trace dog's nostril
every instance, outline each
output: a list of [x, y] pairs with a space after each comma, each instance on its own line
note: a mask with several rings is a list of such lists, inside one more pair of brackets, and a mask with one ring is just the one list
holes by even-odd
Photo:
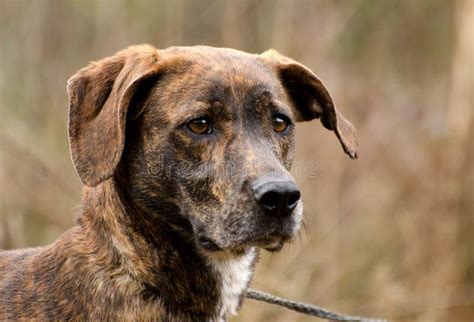
[[274, 191], [268, 191], [261, 197], [260, 202], [262, 206], [269, 210], [272, 210], [279, 206], [281, 196], [278, 192]]
[[293, 209], [295, 208], [300, 198], [300, 192], [298, 191], [292, 191], [294, 192], [290, 192], [288, 198], [287, 203], [288, 209], [292, 210]]

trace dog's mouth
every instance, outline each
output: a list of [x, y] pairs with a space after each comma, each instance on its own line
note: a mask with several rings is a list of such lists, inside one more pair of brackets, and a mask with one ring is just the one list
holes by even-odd
[[197, 241], [198, 245], [205, 250], [209, 252], [213, 252], [220, 251], [228, 249], [236, 253], [243, 252], [250, 247], [258, 247], [266, 250], [271, 252], [275, 252], [281, 250], [284, 245], [291, 237], [287, 235], [283, 235], [278, 233], [272, 233], [262, 237], [253, 238], [240, 242], [235, 245], [224, 247], [219, 246], [217, 242], [206, 236], [198, 236]]
[[289, 236], [276, 234], [275, 233], [268, 236], [262, 237], [249, 242], [250, 246], [254, 246], [262, 248], [268, 251], [275, 252], [281, 250], [286, 241], [290, 239], [290, 237]]
[[218, 246], [216, 242], [215, 242], [211, 239], [205, 236], [198, 236], [197, 241], [200, 247], [207, 251], [212, 252], [218, 251], [223, 249], [219, 246]]

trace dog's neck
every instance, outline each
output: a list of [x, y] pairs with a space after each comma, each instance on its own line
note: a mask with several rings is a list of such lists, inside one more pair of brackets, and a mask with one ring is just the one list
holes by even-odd
[[220, 308], [219, 315], [223, 321], [229, 315], [235, 315], [242, 304], [243, 295], [252, 277], [255, 263], [257, 256], [257, 250], [254, 248], [250, 248], [246, 253], [236, 257], [234, 254], [217, 254], [213, 256], [207, 256], [207, 261], [213, 268], [220, 280]]
[[128, 275], [132, 281], [143, 287], [141, 293], [148, 297], [150, 301], [160, 301], [167, 310], [174, 313], [184, 311], [196, 318], [200, 316], [206, 320], [225, 320], [227, 315], [236, 313], [241, 304], [244, 292], [252, 276], [257, 251], [252, 248], [239, 255], [221, 252], [210, 254], [200, 251], [192, 236], [182, 233], [159, 219], [159, 215], [146, 213], [137, 209], [134, 205], [125, 203], [122, 194], [111, 179], [94, 188], [84, 188], [83, 205], [87, 205], [78, 220], [90, 240], [97, 242], [98, 257], [114, 263], [104, 263], [104, 267], [116, 266]]

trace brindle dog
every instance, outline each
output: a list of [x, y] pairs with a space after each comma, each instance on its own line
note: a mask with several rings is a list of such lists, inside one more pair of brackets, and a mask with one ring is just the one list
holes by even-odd
[[335, 107], [328, 91], [319, 79], [306, 67], [271, 50], [259, 55], [228, 49], [205, 47], [176, 47], [160, 50], [148, 45], [132, 47], [83, 68], [69, 80], [69, 136], [73, 163], [84, 185], [81, 211], [76, 225], [47, 247], [1, 252], [0, 257], [0, 320], [36, 319], [41, 320], [97, 320], [222, 321], [239, 309], [251, 278], [259, 249], [278, 250], [294, 236], [300, 226], [302, 211], [299, 192], [289, 172], [293, 157], [295, 122], [319, 118], [327, 129], [334, 131], [344, 150], [352, 158], [357, 158], [355, 129]]

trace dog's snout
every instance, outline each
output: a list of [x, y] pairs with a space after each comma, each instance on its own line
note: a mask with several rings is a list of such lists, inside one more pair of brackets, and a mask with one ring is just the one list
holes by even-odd
[[282, 216], [289, 215], [296, 206], [300, 198], [300, 192], [294, 182], [290, 181], [270, 181], [257, 185], [253, 190], [255, 199], [262, 209], [267, 213]]

